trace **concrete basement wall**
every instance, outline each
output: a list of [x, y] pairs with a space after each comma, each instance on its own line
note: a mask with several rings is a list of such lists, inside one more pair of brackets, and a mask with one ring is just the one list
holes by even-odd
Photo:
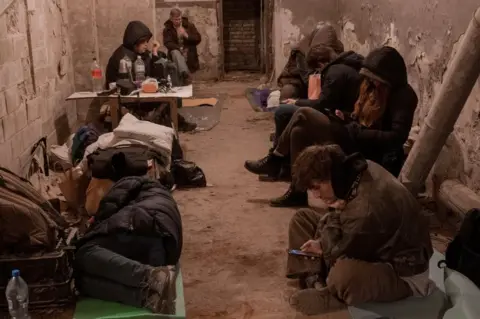
[[[441, 83], [443, 75], [457, 48], [460, 41], [475, 10], [480, 4], [474, 0], [465, 0], [459, 5], [447, 0], [427, 0], [423, 1], [411, 0], [373, 1], [358, 0], [316, 1], [277, 0], [275, 14], [276, 26], [274, 30], [276, 63], [275, 68], [277, 74], [282, 69], [289, 50], [290, 44], [309, 32], [318, 20], [334, 22], [341, 32], [341, 37], [347, 51], [351, 49], [366, 54], [373, 48], [383, 45], [389, 45], [398, 49], [405, 58], [409, 73], [409, 81], [417, 93], [420, 101], [414, 125], [422, 125], [432, 103], [433, 98]], [[455, 131], [451, 136], [435, 167], [434, 173], [441, 180], [447, 177], [458, 178], [475, 191], [480, 192], [480, 116], [480, 81], [474, 89], [456, 125]]]
[[76, 110], [72, 103], [65, 102], [65, 98], [74, 91], [71, 47], [68, 36], [68, 19], [66, 3], [61, 0], [0, 0], [0, 155], [0, 165], [19, 173], [29, 154], [31, 146], [43, 136], [47, 136], [50, 144], [64, 141], [71, 128], [76, 122]]

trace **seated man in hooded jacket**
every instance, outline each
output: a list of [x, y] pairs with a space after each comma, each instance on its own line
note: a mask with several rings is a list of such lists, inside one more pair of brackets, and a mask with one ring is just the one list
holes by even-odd
[[286, 64], [277, 81], [277, 83], [280, 89], [280, 101], [292, 98], [307, 98], [308, 80], [310, 72], [307, 62], [307, 55], [311, 48], [319, 45], [323, 45], [332, 49], [337, 55], [344, 52], [344, 47], [341, 41], [339, 41], [335, 30], [332, 25], [321, 23], [312, 32], [298, 43], [291, 51], [290, 56]]
[[181, 254], [183, 238], [181, 217], [174, 199], [169, 191], [159, 181], [143, 176], [128, 176], [117, 181], [101, 201], [93, 222], [83, 237], [78, 241], [75, 261], [76, 283], [77, 287], [82, 294], [93, 298], [121, 303], [132, 306], [146, 308], [155, 313], [172, 313], [175, 308], [175, 269]]
[[312, 257], [308, 259], [297, 253], [289, 254], [287, 264], [287, 277], [291, 279], [299, 279], [302, 289], [292, 296], [290, 304], [298, 310], [309, 315], [316, 315], [333, 311], [348, 305], [356, 306], [371, 302], [392, 302], [412, 296], [419, 297], [429, 296], [436, 286], [429, 280], [429, 261], [433, 253], [429, 230], [428, 220], [415, 198], [396, 178], [379, 165], [365, 159], [358, 153], [347, 156], [337, 144], [311, 146], [305, 149], [294, 164], [294, 182], [297, 188], [303, 190], [310, 189], [316, 197], [322, 200], [329, 207], [323, 213], [309, 209], [299, 210], [291, 220], [289, 228], [289, 250], [301, 250]]
[[[106, 88], [108, 89], [110, 83], [116, 82], [119, 78], [119, 72], [120, 62], [126, 55], [133, 64], [139, 55], [145, 63], [145, 76], [149, 76], [152, 74], [153, 64], [161, 58], [166, 58], [166, 54], [160, 51], [159, 50], [159, 43], [154, 41], [151, 53], [148, 49], [149, 43], [153, 35], [149, 28], [142, 21], [131, 21], [127, 26], [124, 33], [123, 42], [113, 53], [108, 62], [106, 70]], [[185, 118], [179, 114], [178, 116], [179, 130], [186, 131], [192, 131], [196, 129], [196, 124], [187, 122]], [[135, 78], [134, 69], [132, 66], [132, 78]]]

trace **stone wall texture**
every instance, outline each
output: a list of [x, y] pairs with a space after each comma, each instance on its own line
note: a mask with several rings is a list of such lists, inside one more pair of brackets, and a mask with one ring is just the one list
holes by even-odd
[[21, 174], [28, 159], [31, 147], [43, 136], [47, 136], [50, 144], [64, 141], [77, 121], [75, 105], [64, 100], [74, 91], [74, 81], [72, 65], [72, 52], [68, 35], [68, 19], [66, 2], [61, 0], [0, 0], [0, 165]]
[[[294, 0], [275, 0], [275, 23], [274, 29], [275, 49], [275, 69], [277, 73], [283, 68], [292, 44], [306, 34], [320, 21], [328, 21], [336, 25], [346, 48], [366, 54], [373, 48], [383, 45], [389, 45], [398, 49], [405, 58], [409, 73], [409, 81], [417, 93], [420, 101], [414, 125], [422, 125], [432, 103], [433, 99], [441, 84], [444, 73], [449, 64], [476, 9], [480, 4], [474, 0], [464, 0], [461, 4], [446, 0], [432, 0], [418, 1], [414, 0], [396, 1], [337, 0], [325, 1], [304, 0], [300, 3]], [[471, 94], [457, 123], [454, 132], [450, 137], [433, 171], [441, 179], [448, 178], [458, 178], [475, 191], [480, 192], [480, 155], [478, 151], [480, 146], [480, 81]]]

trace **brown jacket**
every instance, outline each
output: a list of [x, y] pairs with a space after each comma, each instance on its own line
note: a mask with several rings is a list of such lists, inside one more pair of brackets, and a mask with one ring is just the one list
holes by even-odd
[[309, 83], [305, 83], [305, 74], [308, 70], [306, 63], [306, 57], [311, 47], [321, 44], [331, 47], [338, 55], [344, 51], [344, 47], [341, 41], [339, 41], [334, 27], [328, 24], [325, 24], [318, 27], [307, 36], [300, 41], [297, 45], [293, 47], [288, 61], [278, 79], [278, 84], [280, 87], [286, 84], [291, 84], [300, 88]]
[[366, 261], [391, 263], [399, 276], [406, 277], [422, 273], [428, 269], [430, 257], [433, 253], [427, 218], [422, 215], [420, 206], [408, 190], [394, 177], [378, 164], [368, 161], [368, 168], [363, 172], [358, 189], [357, 196], [349, 202], [343, 211], [331, 212], [324, 216], [317, 229], [317, 236], [321, 241], [325, 260], [331, 267], [339, 257], [353, 258]]
[[[193, 23], [189, 22], [187, 18], [183, 17], [182, 20], [182, 25], [186, 31], [188, 35], [188, 39], [184, 39], [184, 47], [187, 51], [187, 61], [186, 61], [190, 71], [193, 73], [199, 69], [199, 61], [198, 57], [197, 46], [201, 41], [201, 36]], [[177, 32], [172, 22], [169, 19], [164, 25], [165, 27], [163, 31], [163, 41], [164, 45], [168, 50], [169, 56], [171, 55], [171, 51], [176, 50], [180, 50], [180, 46], [178, 38]]]

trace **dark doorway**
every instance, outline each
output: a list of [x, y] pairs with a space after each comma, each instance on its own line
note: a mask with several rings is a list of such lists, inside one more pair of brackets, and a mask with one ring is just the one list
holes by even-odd
[[223, 23], [224, 27], [223, 34], [224, 56], [224, 68], [226, 72], [235, 71], [245, 71], [262, 72], [264, 62], [262, 56], [262, 0], [223, 0]]

